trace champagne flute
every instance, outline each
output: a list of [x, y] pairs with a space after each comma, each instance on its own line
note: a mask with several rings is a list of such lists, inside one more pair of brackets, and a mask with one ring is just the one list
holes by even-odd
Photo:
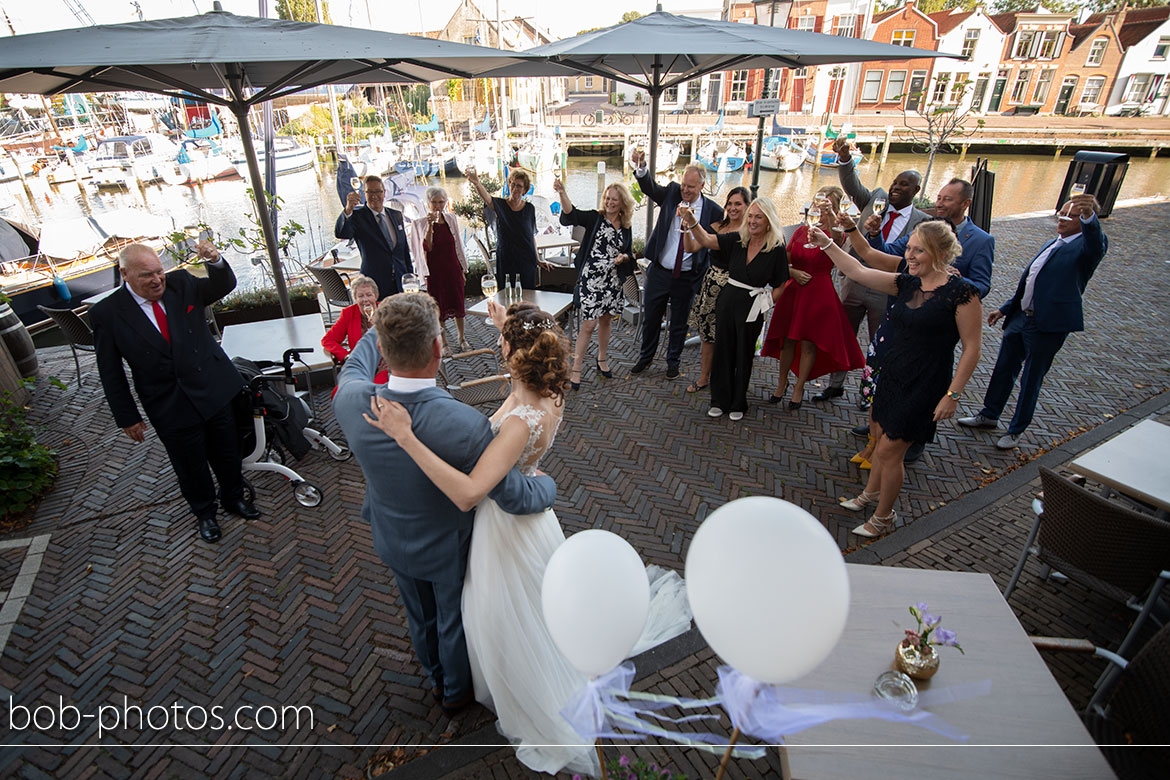
[[494, 298], [497, 292], [497, 281], [495, 276], [490, 271], [481, 277], [481, 288], [483, 295], [487, 298]]
[[878, 197], [873, 199], [873, 208], [872, 213], [879, 216], [883, 214], [887, 205], [887, 199], [884, 197]]
[[811, 229], [815, 226], [819, 224], [821, 214], [819, 209], [814, 207], [807, 210], [805, 220], [808, 227], [808, 232], [806, 236], [806, 242], [803, 248], [817, 248], [817, 245], [811, 242]]
[[371, 321], [376, 308], [374, 304], [367, 304], [361, 305], [360, 309], [362, 316], [367, 322]]
[[359, 177], [354, 176], [350, 180], [350, 185], [354, 192], [360, 192], [361, 188], [361, 181]]
[[1075, 196], [1084, 194], [1087, 190], [1087, 185], [1083, 182], [1078, 181], [1073, 183], [1070, 188], [1070, 195]]
[[403, 293], [419, 293], [421, 289], [421, 284], [419, 278], [416, 274], [405, 274], [402, 278]]

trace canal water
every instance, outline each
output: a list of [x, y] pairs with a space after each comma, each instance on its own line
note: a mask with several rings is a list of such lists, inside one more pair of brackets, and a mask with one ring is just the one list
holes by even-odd
[[[234, 236], [247, 222], [252, 207], [244, 180], [234, 179], [194, 186], [151, 185], [142, 190], [96, 192], [86, 184], [84, 194], [72, 182], [53, 189], [39, 179], [29, 181], [33, 191], [31, 202], [18, 181], [3, 184], [26, 212], [28, 223], [36, 225], [127, 207], [137, 207], [171, 219], [177, 228], [203, 221], [220, 233]], [[992, 159], [988, 167], [996, 174], [993, 216], [1001, 216], [1053, 208], [1072, 155], [1054, 161], [1050, 156], [1006, 155]], [[307, 228], [293, 249], [300, 257], [313, 257], [333, 244], [333, 225], [341, 209], [332, 172], [312, 170], [278, 177], [277, 190], [284, 203], [283, 215]], [[798, 170], [785, 173], [761, 171], [759, 194], [773, 198], [784, 224], [797, 223], [801, 209], [818, 187], [837, 183], [837, 172], [831, 168], [816, 170], [807, 163]], [[620, 158], [569, 157], [565, 185], [576, 206], [595, 208], [599, 187], [598, 162], [606, 164], [605, 183], [622, 180], [623, 172]], [[1158, 195], [1166, 192], [1170, 174], [1170, 158], [1132, 160], [1119, 196], [1123, 199]], [[864, 159], [858, 171], [865, 186], [887, 185], [898, 172], [910, 168], [925, 171], [926, 156], [891, 153], [881, 169], [876, 159]], [[962, 160], [955, 154], [937, 157], [925, 192], [931, 197], [951, 177], [969, 178], [975, 156]], [[244, 254], [230, 250], [227, 255], [244, 288], [264, 283], [262, 272]], [[741, 171], [708, 178], [708, 193], [720, 201], [731, 187], [750, 184], [751, 172]], [[537, 178], [536, 192], [540, 222], [555, 222], [548, 205], [554, 197], [551, 175]], [[445, 182], [453, 201], [467, 196], [468, 184], [463, 178], [450, 178]], [[636, 237], [644, 233], [645, 218], [641, 208], [632, 223]], [[632, 173], [625, 178], [632, 185]]]

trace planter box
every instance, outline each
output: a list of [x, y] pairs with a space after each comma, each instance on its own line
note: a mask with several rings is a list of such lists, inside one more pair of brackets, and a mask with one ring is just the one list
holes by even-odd
[[[279, 304], [275, 303], [246, 309], [215, 311], [215, 320], [221, 328], [244, 323], [277, 319], [282, 316]], [[319, 302], [315, 299], [296, 299], [291, 302], [293, 314], [298, 315], [316, 313], [320, 311]]]

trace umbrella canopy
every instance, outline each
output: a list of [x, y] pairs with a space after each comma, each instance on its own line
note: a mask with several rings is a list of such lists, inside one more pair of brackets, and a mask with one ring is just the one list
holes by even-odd
[[[529, 49], [523, 53], [539, 59], [507, 67], [490, 75], [528, 75], [534, 66], [556, 64], [645, 89], [651, 96], [649, 168], [655, 171], [660, 96], [664, 90], [715, 71], [783, 67], [798, 68], [839, 63], [945, 57], [966, 59], [960, 55], [898, 46], [854, 38], [758, 25], [709, 20], [665, 13], [659, 10], [634, 20]], [[650, 203], [647, 216], [647, 235], [652, 224], [653, 207]]]
[[[0, 93], [34, 93], [45, 95], [74, 92], [117, 91], [149, 91], [224, 106], [238, 118], [254, 193], [265, 190], [249, 126], [248, 110], [252, 106], [305, 89], [331, 83], [394, 83], [477, 77], [482, 72], [523, 61], [522, 57], [493, 49], [418, 37], [338, 26], [234, 15], [221, 10], [216, 2], [216, 10], [198, 16], [98, 26], [7, 37], [0, 48]], [[284, 316], [292, 316], [270, 216], [262, 205], [258, 209]]]

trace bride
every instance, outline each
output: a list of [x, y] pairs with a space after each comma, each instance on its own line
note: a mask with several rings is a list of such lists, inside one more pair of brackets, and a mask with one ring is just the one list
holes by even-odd
[[[554, 774], [562, 770], [599, 774], [595, 753], [559, 714], [588, 678], [570, 666], [557, 649], [545, 625], [541, 605], [541, 585], [547, 561], [566, 538], [553, 511], [519, 517], [505, 512], [487, 495], [514, 465], [529, 474], [538, 473], [538, 462], [552, 444], [563, 415], [565, 390], [569, 387], [567, 351], [563, 335], [548, 313], [529, 303], [517, 303], [506, 309], [489, 301], [491, 320], [501, 332], [501, 350], [513, 380], [511, 393], [491, 419], [495, 437], [469, 475], [447, 464], [413, 435], [409, 412], [397, 402], [373, 406], [366, 420], [390, 435], [427, 475], [462, 511], [477, 507], [462, 600], [462, 612], [476, 699], [497, 713], [499, 731], [516, 746], [519, 760], [533, 770]], [[650, 567], [653, 582], [650, 616], [635, 654], [686, 631], [691, 620], [682, 581], [677, 574]]]

